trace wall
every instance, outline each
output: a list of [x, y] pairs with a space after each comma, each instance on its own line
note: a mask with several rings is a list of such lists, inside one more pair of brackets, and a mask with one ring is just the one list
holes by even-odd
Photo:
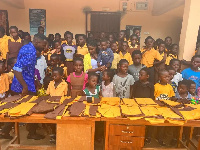
[[[25, 9], [18, 9], [10, 6], [0, 1], [0, 9], [4, 10], [8, 10], [9, 21], [9, 25], [16, 25], [21, 29], [25, 31], [29, 31], [29, 8], [36, 9], [36, 8], [41, 9], [46, 9], [47, 13], [47, 34], [51, 33], [56, 34], [54, 33], [58, 32], [62, 34], [67, 30], [71, 30], [74, 34], [81, 33], [85, 33], [85, 15], [82, 10], [86, 6], [90, 6], [93, 11], [101, 11], [103, 7], [107, 7], [111, 10], [108, 11], [118, 11], [120, 4], [119, 0], [72, 0], [74, 1], [66, 0], [50, 0], [24, 0], [25, 5]], [[155, 39], [159, 38], [163, 38], [170, 35], [173, 39], [174, 43], [178, 43], [181, 29], [182, 16], [183, 12], [183, 6], [181, 6], [165, 14], [158, 16], [152, 16], [151, 11], [143, 12], [129, 12], [122, 17], [121, 24], [121, 29], [125, 29], [126, 25], [142, 25], [141, 44], [148, 35], [144, 35], [144, 32], [149, 32]], [[153, 4], [153, 0], [149, 0], [152, 2]]]

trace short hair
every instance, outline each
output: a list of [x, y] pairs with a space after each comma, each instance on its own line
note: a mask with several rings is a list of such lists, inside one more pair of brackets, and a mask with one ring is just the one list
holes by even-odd
[[191, 85], [193, 84], [197, 85], [196, 84], [194, 81], [190, 80], [188, 80], [188, 87], [189, 89]]
[[110, 45], [117, 44], [118, 45], [117, 41], [113, 41], [113, 43], [112, 41]]
[[83, 59], [79, 57], [77, 57], [73, 59], [73, 63], [74, 65], [77, 61], [81, 61], [83, 64]]
[[169, 65], [170, 66], [172, 66], [174, 62], [178, 61], [181, 65], [181, 63], [179, 59], [171, 59]]
[[122, 43], [126, 43], [128, 46], [128, 42], [127, 41], [123, 41]]
[[136, 30], [140, 30], [139, 31], [141, 30], [138, 28], [134, 28], [133, 31], [134, 34]]
[[78, 37], [82, 36], [86, 41], [87, 38], [85, 34], [84, 34], [80, 34]]
[[54, 67], [53, 69], [53, 73], [54, 71], [58, 71], [58, 73], [62, 76], [64, 71], [62, 67]]
[[126, 59], [122, 59], [119, 61], [119, 65], [125, 64], [125, 63], [129, 64], [129, 63]]
[[66, 31], [64, 34], [64, 36], [67, 35], [67, 34], [72, 36], [73, 39], [73, 33], [69, 31]]
[[200, 55], [196, 55], [191, 58], [191, 62], [194, 61], [195, 58], [200, 58]]
[[43, 29], [45, 28], [43, 26], [39, 26], [38, 29], [38, 30]]
[[5, 30], [3, 26], [0, 26], [0, 32], [3, 34], [5, 34]]
[[171, 70], [175, 71], [176, 73], [175, 69], [169, 66], [165, 69], [169, 72]]
[[9, 30], [13, 29], [17, 31], [18, 31], [18, 28], [16, 26], [12, 26], [9, 28]]
[[163, 75], [164, 72], [169, 72], [165, 69], [161, 69], [161, 71], [160, 69], [158, 75], [159, 73], [159, 78], [162, 74]]
[[110, 77], [110, 81], [112, 81], [114, 76], [114, 71], [110, 69], [107, 69], [103, 72], [106, 72], [109, 77]]
[[120, 30], [120, 32], [124, 32], [122, 33], [126, 34], [126, 31], [124, 30]]
[[171, 50], [174, 46], [178, 46], [179, 48], [179, 45], [177, 44], [172, 44], [171, 46]]
[[55, 58], [59, 60], [59, 55], [55, 53], [51, 55], [50, 58]]
[[149, 36], [145, 39], [145, 43], [147, 43], [148, 40], [151, 39], [154, 41], [154, 39], [150, 36]]
[[88, 40], [87, 46], [97, 47], [97, 44], [95, 40], [90, 40], [89, 42]]
[[146, 75], [150, 75], [150, 71], [149, 68], [145, 67], [140, 70], [140, 71], [144, 71], [148, 74]]
[[178, 82], [178, 86], [183, 85], [187, 86], [187, 88], [189, 88], [188, 84], [188, 80], [183, 80]]
[[130, 37], [131, 41], [133, 37], [139, 38], [138, 37], [136, 34], [132, 34]]
[[106, 42], [107, 44], [108, 40], [109, 39], [104, 38], [100, 40], [101, 44], [102, 42]]
[[54, 37], [54, 34], [49, 34], [48, 37], [49, 39], [51, 36]]
[[28, 36], [29, 36], [31, 35], [27, 32], [23, 32], [23, 37]]
[[168, 35], [165, 39], [165, 42], [169, 37], [172, 41], [172, 38], [169, 36]]
[[14, 59], [15, 60], [18, 58], [16, 57], [11, 57], [13, 58], [9, 58], [7, 62], [8, 65], [10, 65], [14, 63]]
[[57, 36], [61, 37], [62, 36], [58, 33], [56, 33], [55, 36]]
[[158, 46], [160, 46], [162, 44], [166, 45], [165, 44], [165, 43], [162, 39], [162, 42], [161, 40]]
[[132, 52], [132, 58], [136, 55], [138, 54], [142, 56], [142, 54], [140, 50], [136, 50]]
[[43, 34], [38, 33], [34, 35], [34, 39], [37, 38], [35, 39], [44, 40], [42, 41], [46, 40], [47, 42], [47, 39], [45, 35]]
[[88, 79], [92, 78], [90, 77], [95, 77], [99, 78], [98, 74], [94, 72], [90, 72], [88, 75]]
[[20, 32], [24, 33], [24, 31], [22, 30], [17, 31]]

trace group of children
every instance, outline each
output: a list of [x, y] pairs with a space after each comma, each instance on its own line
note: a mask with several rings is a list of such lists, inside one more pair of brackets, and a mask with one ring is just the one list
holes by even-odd
[[[172, 43], [172, 37], [166, 37], [164, 41], [160, 39], [155, 40], [150, 36], [145, 39], [145, 46], [140, 48], [140, 41], [139, 29], [135, 29], [134, 34], [129, 37], [127, 36], [125, 31], [120, 31], [119, 35], [116, 39], [113, 34], [106, 35], [103, 31], [101, 34], [99, 39], [93, 37], [95, 36], [90, 33], [88, 38], [83, 34], [76, 35], [76, 44], [73, 40], [73, 33], [68, 31], [64, 33], [64, 39], [62, 39], [60, 34], [56, 32], [55, 39], [53, 34], [50, 34], [48, 38], [48, 43], [42, 54], [37, 54], [37, 62], [35, 65], [35, 85], [38, 95], [65, 96], [65, 95], [74, 97], [81, 96], [89, 96], [97, 98], [104, 97], [137, 98], [151, 98], [157, 100], [177, 100], [185, 99], [189, 100], [193, 97], [198, 98], [200, 95], [200, 55], [195, 55], [192, 57], [191, 62], [187, 62], [187, 69], [181, 70], [182, 60], [181, 62], [178, 58], [179, 45]], [[13, 94], [9, 87], [12, 81], [14, 75], [12, 69], [16, 61], [18, 52], [22, 46], [32, 41], [28, 33], [19, 34], [17, 27], [13, 26], [10, 29], [10, 36], [5, 36], [5, 30], [0, 26], [0, 50], [1, 54], [0, 71], [0, 98], [3, 98]], [[38, 33], [44, 34], [44, 28], [39, 26]], [[164, 146], [162, 139], [159, 143]]]

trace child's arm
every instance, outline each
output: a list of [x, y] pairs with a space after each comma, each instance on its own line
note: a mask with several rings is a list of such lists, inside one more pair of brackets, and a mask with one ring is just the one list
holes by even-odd
[[68, 82], [68, 89], [67, 96], [71, 96], [71, 83]]
[[116, 89], [114, 84], [113, 87], [113, 97], [116, 97]]
[[101, 51], [98, 55], [97, 62], [98, 67], [100, 67], [100, 63], [102, 58]]
[[133, 85], [131, 85], [130, 88], [130, 98], [132, 98], [132, 97], [133, 93], [132, 95], [133, 91]]

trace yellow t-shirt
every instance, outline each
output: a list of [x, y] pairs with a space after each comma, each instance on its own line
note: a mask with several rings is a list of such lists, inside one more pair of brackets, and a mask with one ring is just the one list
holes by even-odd
[[4, 59], [6, 59], [6, 57], [8, 50], [8, 40], [12, 37], [5, 35], [1, 38], [0, 39], [0, 47], [1, 57]]
[[161, 83], [156, 83], [154, 86], [154, 95], [156, 100], [168, 100], [172, 97], [176, 95], [175, 94], [171, 85], [170, 84], [164, 85], [159, 84]]
[[124, 56], [121, 51], [119, 53], [120, 59], [126, 59], [129, 63], [129, 65], [132, 65], [133, 63], [132, 58], [130, 54], [130, 53], [127, 52]]
[[169, 54], [167, 58], [166, 57], [166, 61], [165, 64], [168, 65], [169, 65], [170, 61], [173, 59], [177, 59], [178, 57], [172, 54]]
[[153, 47], [152, 49], [145, 52], [144, 53], [145, 49], [141, 49], [141, 51], [143, 54], [142, 53], [142, 58], [141, 63], [145, 65], [145, 66], [149, 68], [150, 67], [152, 67], [155, 60], [161, 61], [163, 58], [158, 51], [156, 51]]
[[4, 73], [0, 75], [0, 86], [1, 84], [0, 89], [0, 94], [2, 94], [8, 91], [9, 89], [9, 81], [8, 74]]
[[48, 88], [46, 92], [46, 94], [50, 95], [51, 96], [63, 96], [67, 95], [68, 89], [68, 84], [64, 81], [63, 81], [55, 88], [54, 84], [55, 86], [55, 81], [51, 81], [49, 84]]
[[117, 64], [119, 63], [120, 59], [120, 55], [116, 53], [113, 53], [114, 57], [112, 64], [111, 70], [112, 69], [117, 69]]
[[86, 44], [82, 47], [78, 46], [77, 49], [77, 54], [85, 55], [88, 54], [88, 48]]

